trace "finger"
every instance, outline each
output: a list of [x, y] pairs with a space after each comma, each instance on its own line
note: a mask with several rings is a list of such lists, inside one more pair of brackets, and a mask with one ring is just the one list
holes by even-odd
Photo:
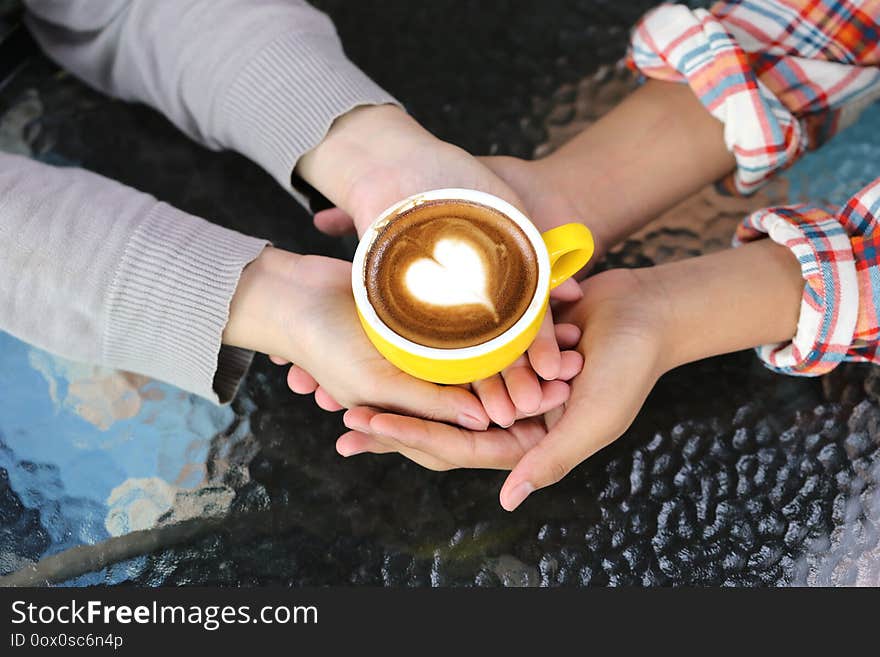
[[407, 449], [406, 445], [402, 443], [390, 436], [377, 433], [371, 426], [371, 420], [384, 412], [380, 410], [372, 407], [362, 406], [360, 407], [354, 407], [346, 411], [343, 417], [343, 422], [345, 426], [356, 433], [370, 435], [373, 441], [382, 445], [385, 451], [381, 453], [393, 452], [402, 452]]
[[370, 422], [372, 418], [380, 413], [380, 410], [365, 406], [358, 406], [347, 410], [343, 416], [343, 422], [346, 427], [351, 430], [364, 433], [371, 433]]
[[583, 431], [572, 430], [571, 424], [565, 414], [547, 434], [546, 438], [526, 453], [513, 469], [502, 487], [500, 494], [501, 507], [509, 511], [514, 510], [535, 490], [557, 483], [577, 465], [607, 443], [584, 438]]
[[384, 443], [375, 436], [359, 432], [351, 431], [338, 438], [336, 447], [337, 452], [346, 457], [367, 453], [380, 454], [397, 453], [427, 469], [438, 471], [445, 471], [456, 468], [455, 466], [427, 454], [400, 446], [393, 446]]
[[357, 431], [348, 431], [338, 438], [336, 444], [336, 450], [342, 457], [348, 457], [364, 453], [384, 454], [387, 453], [397, 453], [394, 448], [379, 441], [369, 434]]
[[310, 394], [314, 392], [318, 389], [318, 383], [311, 375], [301, 368], [295, 365], [291, 365], [290, 369], [287, 376], [287, 384], [292, 391], [298, 394]]
[[324, 388], [319, 387], [315, 392], [315, 400], [318, 406], [323, 409], [330, 412], [336, 412], [344, 409], [344, 407], [331, 397]]
[[563, 381], [568, 381], [575, 377], [582, 371], [584, 362], [583, 356], [580, 352], [572, 350], [568, 350], [561, 353], [561, 370], [558, 380]]
[[624, 343], [615, 335], [607, 336], [601, 347], [587, 350], [583, 373], [573, 379], [571, 395], [563, 415], [552, 427], [542, 441], [529, 450], [511, 472], [500, 491], [500, 502], [504, 509], [513, 510], [533, 491], [556, 483], [578, 464], [619, 437], [631, 423], [657, 378], [645, 368], [655, 352], [653, 344], [634, 339]]
[[516, 418], [517, 410], [510, 398], [504, 379], [499, 374], [472, 384], [473, 389], [482, 403], [491, 421], [500, 426], [506, 428], [513, 424]]
[[334, 236], [340, 236], [350, 234], [354, 234], [356, 231], [354, 222], [350, 215], [340, 208], [332, 208], [316, 213], [313, 220], [315, 227], [323, 233]]
[[577, 346], [581, 336], [581, 330], [577, 325], [569, 323], [557, 323], [554, 327], [555, 335], [559, 349], [571, 349]]
[[[379, 410], [369, 407], [355, 407], [348, 410], [343, 417], [343, 422], [351, 431], [347, 435], [358, 436], [346, 438], [343, 442], [343, 447], [359, 448], [364, 447], [363, 451], [369, 451], [375, 453], [382, 453], [397, 452], [420, 465], [433, 470], [449, 470], [455, 466], [433, 455], [409, 448], [403, 444], [391, 437], [373, 433], [370, 423], [372, 419], [380, 414]], [[352, 455], [359, 452], [353, 452], [343, 456]], [[369, 436], [368, 440], [363, 436]]]
[[555, 380], [559, 375], [561, 364], [559, 347], [557, 341], [551, 313], [548, 311], [545, 315], [537, 336], [528, 351], [528, 357], [534, 371], [545, 380]]
[[277, 365], [287, 365], [290, 361], [282, 357], [278, 356], [270, 355], [269, 358], [271, 362]]
[[557, 381], [541, 382], [542, 398], [539, 408], [531, 414], [517, 413], [517, 421], [528, 417], [541, 416], [548, 412], [561, 406], [569, 399], [571, 390], [569, 384], [562, 381], [556, 380]]
[[538, 378], [525, 358], [520, 358], [512, 365], [503, 371], [502, 375], [510, 398], [517, 410], [526, 415], [530, 415], [536, 412], [540, 406], [541, 400], [541, 388]]
[[[373, 433], [391, 438], [407, 448], [419, 451], [459, 467], [509, 469], [517, 463], [526, 450], [516, 435], [508, 430], [494, 428], [481, 432], [468, 431], [457, 427], [406, 416], [382, 413], [373, 417], [369, 425]], [[523, 422], [536, 423], [536, 419]]]
[[401, 385], [391, 385], [386, 388], [387, 397], [375, 402], [388, 410], [409, 414], [414, 414], [426, 419], [456, 424], [471, 430], [481, 431], [488, 428], [490, 419], [480, 400], [471, 392], [460, 386], [443, 386], [431, 383], [401, 373]]
[[580, 286], [574, 278], [570, 278], [550, 291], [550, 297], [558, 301], [565, 302], [574, 302], [580, 300], [583, 296], [583, 292]]

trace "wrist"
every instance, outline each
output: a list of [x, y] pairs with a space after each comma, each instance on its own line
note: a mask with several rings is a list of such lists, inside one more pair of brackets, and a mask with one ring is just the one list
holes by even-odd
[[686, 84], [649, 80], [591, 126], [541, 161], [559, 190], [588, 218], [591, 230], [595, 224], [605, 248], [610, 248], [695, 192], [733, 170], [735, 162], [724, 141], [722, 124], [709, 113]]
[[654, 301], [654, 312], [661, 316], [659, 333], [663, 344], [661, 365], [665, 371], [697, 360], [767, 344], [779, 344], [791, 340], [797, 331], [804, 285], [798, 261], [789, 249], [766, 239], [735, 248], [664, 265], [638, 270]]
[[627, 340], [630, 344], [639, 343], [640, 365], [642, 372], [655, 379], [673, 367], [671, 346], [674, 342], [674, 324], [669, 315], [669, 308], [664, 287], [656, 282], [652, 274], [654, 268], [631, 269], [622, 268], [608, 270], [589, 277], [581, 285], [585, 295], [582, 300], [566, 308], [555, 321], [572, 322], [583, 329], [582, 341], [588, 345], [593, 342], [592, 327], [612, 327], [615, 334]]
[[[621, 218], [621, 200], [618, 187], [609, 168], [604, 166], [589, 152], [580, 152], [576, 159], [556, 152], [542, 159], [529, 162], [534, 178], [541, 181], [541, 185], [563, 201], [566, 215], [557, 217], [556, 224], [576, 221], [587, 226], [592, 234], [595, 248], [594, 263], [602, 258], [609, 250], [628, 236]], [[617, 190], [617, 194], [610, 194], [609, 190]], [[554, 226], [541, 226], [545, 230]]]
[[629, 270], [637, 282], [635, 287], [638, 291], [637, 302], [651, 327], [651, 331], [657, 344], [656, 361], [650, 364], [657, 379], [667, 372], [688, 362], [681, 349], [679, 337], [681, 329], [675, 301], [675, 286], [681, 282], [670, 280], [668, 273], [663, 267], [654, 266]]
[[563, 185], [563, 180], [553, 156], [539, 160], [528, 160], [506, 156], [487, 156], [478, 159], [520, 195], [521, 205], [540, 231], [546, 231], [569, 222], [582, 223], [590, 229], [594, 239], [594, 252], [593, 263], [601, 259], [608, 247], [608, 229], [611, 223], [606, 220], [603, 212], [592, 206], [588, 208], [579, 202], [579, 197], [569, 188]]
[[281, 249], [266, 247], [258, 257], [244, 268], [230, 304], [228, 320], [222, 336], [222, 343], [268, 354], [289, 357], [288, 322], [283, 310], [296, 292], [295, 287], [289, 283], [295, 279], [293, 271], [302, 256]]
[[296, 173], [323, 194], [334, 204], [352, 214], [360, 231], [373, 219], [369, 214], [381, 211], [385, 206], [376, 208], [369, 197], [372, 189], [380, 188], [384, 177], [392, 173], [396, 176], [395, 164], [413, 151], [444, 143], [431, 135], [403, 110], [393, 105], [359, 106], [335, 120], [324, 140], [315, 148], [301, 157], [296, 167]]

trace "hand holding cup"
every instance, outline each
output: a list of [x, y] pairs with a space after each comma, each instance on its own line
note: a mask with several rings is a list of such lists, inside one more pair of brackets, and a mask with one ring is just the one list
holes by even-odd
[[366, 229], [355, 254], [352, 271], [352, 288], [359, 317], [368, 337], [380, 353], [404, 372], [428, 381], [449, 384], [469, 383], [493, 376], [518, 359], [534, 340], [547, 312], [550, 291], [583, 267], [593, 254], [592, 235], [584, 225], [577, 223], [563, 225], [541, 234], [523, 213], [506, 201], [485, 192], [454, 188], [434, 190], [412, 196], [388, 208]]

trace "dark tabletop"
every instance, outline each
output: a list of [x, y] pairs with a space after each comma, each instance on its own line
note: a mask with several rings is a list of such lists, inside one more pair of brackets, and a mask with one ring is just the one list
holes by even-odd
[[[0, 333], [0, 571], [10, 583], [206, 584], [223, 586], [360, 584], [383, 585], [621, 585], [724, 584], [747, 585], [880, 583], [880, 377], [871, 366], [847, 365], [818, 380], [775, 376], [748, 351], [693, 364], [664, 375], [629, 432], [550, 489], [534, 495], [513, 515], [501, 510], [496, 497], [505, 474], [489, 471], [429, 472], [396, 456], [340, 458], [333, 446], [343, 427], [340, 414], [329, 414], [285, 389], [284, 372], [259, 356], [232, 408], [218, 409], [157, 383], [61, 361]], [[477, 153], [544, 154], [608, 109], [636, 84], [631, 75], [615, 65], [624, 52], [628, 28], [654, 2], [602, 0], [375, 2], [315, 1], [334, 18], [349, 55], [435, 133]], [[188, 140], [157, 113], [97, 95], [38, 55], [32, 55], [0, 92], [0, 147], [56, 164], [82, 166], [140, 188], [183, 209], [294, 250], [350, 258], [354, 244], [319, 235], [302, 209], [262, 171], [236, 154], [210, 152]], [[852, 129], [793, 169], [755, 200], [724, 199], [707, 189], [609, 256], [606, 266], [645, 266], [724, 247], [741, 215], [760, 203], [805, 197], [838, 202], [871, 175], [862, 165], [869, 150], [880, 161], [876, 105]]]

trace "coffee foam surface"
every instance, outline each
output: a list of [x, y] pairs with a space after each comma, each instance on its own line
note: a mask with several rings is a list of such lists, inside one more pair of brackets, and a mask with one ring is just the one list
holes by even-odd
[[531, 302], [537, 283], [537, 260], [531, 243], [516, 223], [494, 209], [471, 203], [436, 201], [407, 211], [389, 221], [376, 238], [365, 262], [365, 281], [370, 302], [383, 322], [396, 333], [418, 344], [441, 348], [456, 348], [480, 344], [501, 334], [516, 322]]
[[422, 257], [411, 262], [406, 271], [404, 282], [406, 290], [412, 298], [427, 304], [439, 306], [457, 306], [471, 304], [480, 304], [495, 316], [494, 304], [487, 289], [487, 265], [479, 250], [464, 239], [445, 238], [437, 241], [430, 256]]

